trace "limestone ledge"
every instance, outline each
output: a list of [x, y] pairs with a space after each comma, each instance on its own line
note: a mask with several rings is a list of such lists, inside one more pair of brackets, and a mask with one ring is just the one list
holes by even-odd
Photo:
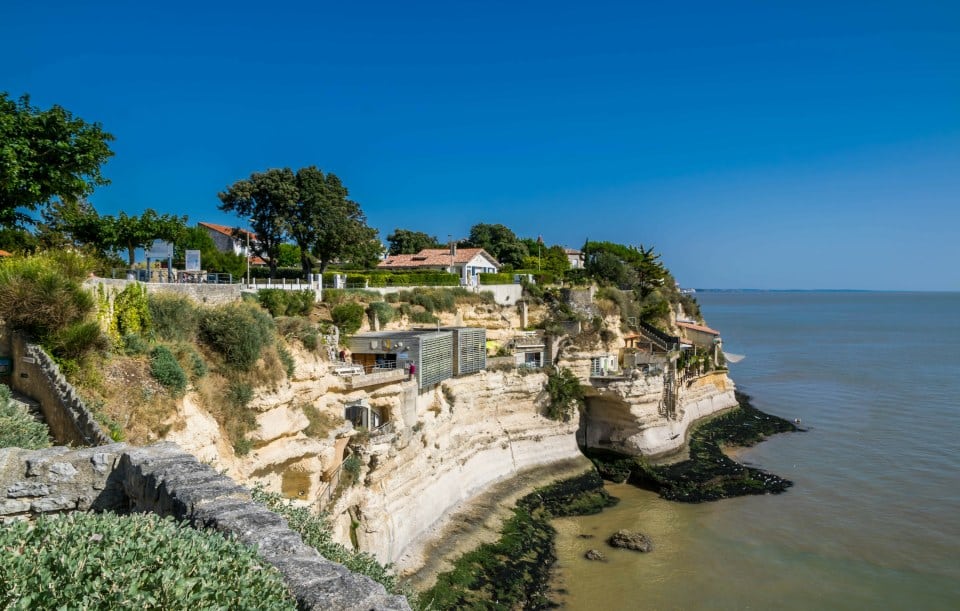
[[[375, 468], [367, 472], [364, 486], [350, 489], [336, 508], [342, 513], [351, 508], [355, 517], [361, 517], [361, 527], [355, 532], [361, 548], [374, 554], [380, 561], [394, 563], [425, 545], [424, 535], [441, 529], [446, 518], [460, 506], [493, 484], [510, 478], [532, 467], [569, 460], [580, 456], [575, 437], [577, 422], [555, 422], [542, 415], [546, 398], [542, 390], [547, 377], [543, 373], [483, 372], [477, 375], [445, 381], [439, 390], [419, 396], [417, 410], [423, 428], [405, 437], [398, 435], [393, 444], [386, 444], [366, 458]], [[350, 522], [340, 520], [340, 538], [346, 537]]]

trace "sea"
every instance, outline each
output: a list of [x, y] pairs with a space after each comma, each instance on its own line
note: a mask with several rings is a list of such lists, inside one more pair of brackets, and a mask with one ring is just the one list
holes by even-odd
[[[596, 516], [556, 519], [558, 558], [553, 585], [564, 608], [572, 610], [665, 609], [947, 609], [960, 610], [960, 293], [820, 292], [742, 292], [700, 292], [696, 295], [708, 324], [722, 333], [724, 350], [746, 358], [730, 366], [731, 376], [759, 409], [793, 420], [799, 418], [807, 432], [780, 434], [737, 454], [740, 461], [791, 479], [795, 485], [784, 494], [746, 497], [694, 505], [674, 503], [628, 485], [607, 485], [621, 504]], [[654, 550], [647, 554], [609, 548], [603, 540], [619, 528], [638, 530], [653, 538]], [[607, 555], [606, 562], [588, 561], [582, 555], [592, 547]]]

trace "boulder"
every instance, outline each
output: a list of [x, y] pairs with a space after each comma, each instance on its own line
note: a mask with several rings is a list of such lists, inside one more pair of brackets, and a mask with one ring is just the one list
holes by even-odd
[[641, 533], [624, 530], [620, 530], [608, 539], [608, 544], [614, 547], [634, 550], [639, 551], [644, 553], [652, 551], [653, 545], [649, 538], [645, 535]]
[[584, 556], [587, 560], [600, 561], [605, 561], [606, 559], [604, 554], [598, 550], [594, 549], [591, 549], [586, 552]]

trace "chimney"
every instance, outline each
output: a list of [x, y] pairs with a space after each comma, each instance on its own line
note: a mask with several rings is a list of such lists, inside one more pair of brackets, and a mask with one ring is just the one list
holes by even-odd
[[457, 248], [456, 247], [456, 241], [451, 240], [450, 245], [450, 253], [451, 257], [455, 257]]

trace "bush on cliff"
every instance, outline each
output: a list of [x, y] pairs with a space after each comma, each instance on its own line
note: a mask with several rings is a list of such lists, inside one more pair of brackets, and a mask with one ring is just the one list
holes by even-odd
[[273, 344], [274, 336], [274, 324], [269, 315], [257, 307], [242, 303], [235, 303], [203, 310], [200, 315], [200, 336], [205, 343], [223, 356], [228, 366], [241, 371], [249, 371], [260, 357], [263, 350]]
[[12, 400], [10, 388], [5, 385], [0, 385], [0, 448], [15, 447], [29, 449], [37, 449], [51, 446], [47, 425], [37, 420], [20, 405]]
[[194, 342], [199, 332], [199, 311], [197, 306], [188, 298], [181, 296], [158, 294], [150, 294], [148, 298], [148, 305], [154, 331], [159, 338], [171, 342]]
[[311, 290], [296, 291], [280, 289], [262, 289], [257, 292], [258, 303], [274, 317], [285, 316], [308, 316], [312, 310], [315, 302], [315, 293]]
[[364, 315], [364, 308], [361, 304], [352, 302], [338, 305], [332, 308], [331, 315], [333, 322], [340, 330], [342, 335], [351, 335], [357, 332], [360, 328], [362, 324]]
[[584, 395], [578, 378], [567, 368], [557, 368], [549, 371], [546, 388], [550, 401], [547, 407], [546, 416], [553, 420], [568, 422], [577, 408], [583, 403]]
[[278, 571], [260, 559], [252, 549], [212, 531], [199, 531], [152, 514], [115, 515], [111, 514], [74, 513], [52, 518], [42, 516], [34, 522], [17, 522], [0, 527], [0, 609], [104, 609], [115, 608], [138, 609], [296, 609], [296, 604]]
[[[101, 345], [100, 332], [91, 333], [90, 319], [94, 311], [95, 301], [93, 295], [82, 287], [82, 281], [93, 267], [93, 261], [78, 254], [56, 251], [23, 258], [17, 257], [7, 259], [0, 263], [0, 317], [10, 329], [24, 331], [37, 340], [58, 357], [76, 358], [85, 352]], [[70, 351], [69, 355], [63, 352], [64, 347]]]
[[169, 349], [165, 346], [158, 346], [152, 350], [150, 355], [151, 367], [150, 366], [151, 375], [161, 384], [169, 390], [175, 395], [180, 395], [186, 390], [187, 382], [187, 376], [177, 360]]

